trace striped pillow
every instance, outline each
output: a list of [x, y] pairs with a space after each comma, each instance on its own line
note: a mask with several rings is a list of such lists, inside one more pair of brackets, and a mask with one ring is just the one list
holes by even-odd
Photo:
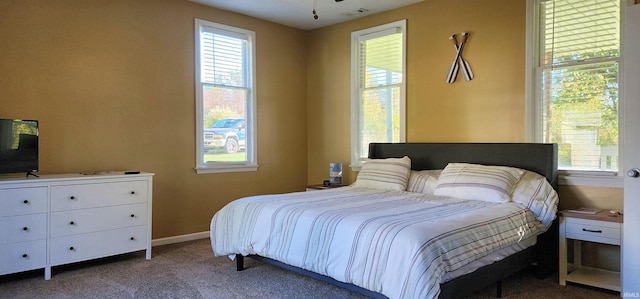
[[498, 166], [488, 166], [475, 164], [457, 163], [449, 163], [443, 171], [439, 179], [434, 193], [435, 195], [446, 196], [464, 199], [480, 200], [492, 202], [507, 202], [511, 201], [511, 195], [516, 184], [524, 174], [524, 170], [510, 167]]
[[416, 171], [412, 170], [409, 179], [407, 189], [406, 191], [413, 192], [423, 193], [432, 195], [438, 182], [438, 179], [442, 170], [439, 170], [430, 170]]
[[410, 174], [411, 166], [411, 161], [409, 157], [406, 156], [402, 158], [372, 159], [366, 162], [361, 169], [354, 184], [355, 187], [384, 190], [389, 190], [406, 191], [407, 183]]
[[515, 187], [512, 196], [512, 201], [519, 203], [531, 210], [544, 225], [548, 228], [552, 223], [556, 216], [558, 203], [559, 199], [557, 193], [544, 177], [534, 172], [529, 171], [525, 171], [525, 173]]

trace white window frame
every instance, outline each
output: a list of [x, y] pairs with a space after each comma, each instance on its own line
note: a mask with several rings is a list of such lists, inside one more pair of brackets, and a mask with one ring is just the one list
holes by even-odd
[[390, 31], [399, 30], [402, 32], [402, 81], [400, 85], [400, 142], [406, 142], [406, 42], [407, 38], [406, 19], [390, 23], [353, 32], [351, 35], [351, 163], [350, 167], [355, 171], [359, 171], [366, 159], [360, 159], [361, 146], [360, 141], [360, 99], [362, 92], [359, 85], [360, 54], [358, 45], [360, 41], [382, 36], [388, 35]]
[[[258, 167], [257, 160], [257, 148], [256, 102], [255, 79], [255, 32], [248, 30], [208, 21], [199, 19], [195, 19], [195, 70], [196, 112], [196, 165], [195, 169], [197, 174], [237, 172], [256, 171]], [[233, 35], [243, 36], [247, 39], [249, 51], [248, 64], [250, 68], [248, 77], [249, 95], [248, 103], [246, 103], [246, 132], [247, 132], [245, 149], [246, 161], [240, 162], [205, 162], [203, 141], [204, 137], [203, 100], [203, 84], [201, 83], [200, 48], [200, 33], [205, 27], [222, 32], [227, 32]]]
[[[526, 39], [526, 45], [525, 106], [526, 138], [528, 142], [541, 142], [541, 128], [539, 113], [541, 113], [539, 98], [538, 93], [541, 89], [541, 85], [537, 82], [536, 71], [537, 61], [536, 61], [540, 47], [538, 38], [539, 18], [538, 3], [545, 0], [527, 0]], [[623, 187], [622, 154], [623, 142], [622, 138], [623, 134], [623, 121], [624, 101], [621, 91], [618, 98], [619, 112], [618, 118], [619, 130], [619, 140], [618, 144], [619, 156], [618, 160], [619, 166], [618, 172], [598, 171], [589, 171], [559, 170], [559, 185], [576, 185], [606, 187]], [[623, 79], [622, 76], [623, 60], [624, 54], [622, 51], [624, 39], [621, 34], [619, 63], [618, 86], [619, 90], [622, 90]], [[623, 31], [622, 27], [624, 23], [625, 7], [630, 4], [634, 0], [620, 0], [622, 3], [620, 10], [620, 30]]]

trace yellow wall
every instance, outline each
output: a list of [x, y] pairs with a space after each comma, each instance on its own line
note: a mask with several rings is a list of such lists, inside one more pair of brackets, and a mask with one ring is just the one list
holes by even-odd
[[[304, 190], [307, 181], [306, 106], [306, 32], [200, 5], [184, 0], [120, 0], [98, 1], [72, 0], [43, 0], [21, 1], [0, 0], [0, 117], [34, 119], [40, 120], [40, 173], [57, 173], [133, 169], [154, 172], [153, 237], [157, 238], [206, 231], [213, 213], [231, 200], [247, 195]], [[258, 153], [259, 171], [246, 173], [195, 175], [195, 159], [194, 17], [253, 30], [257, 40], [257, 91]]]

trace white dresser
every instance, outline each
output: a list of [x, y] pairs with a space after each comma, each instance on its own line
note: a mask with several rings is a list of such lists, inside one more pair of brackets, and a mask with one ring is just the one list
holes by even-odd
[[44, 175], [38, 178], [0, 178], [0, 275], [17, 272], [45, 268], [45, 279], [51, 279], [51, 267], [74, 262], [141, 250], [146, 250], [146, 258], [151, 259], [152, 173], [125, 174], [119, 171], [99, 174]]

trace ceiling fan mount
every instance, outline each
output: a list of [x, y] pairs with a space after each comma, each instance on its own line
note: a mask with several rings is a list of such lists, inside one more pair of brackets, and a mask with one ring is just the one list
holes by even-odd
[[[314, 0], [313, 3], [314, 5], [312, 13], [313, 13], [313, 18], [317, 20], [319, 18], [317, 12], [317, 0]], [[345, 0], [343, 0], [335, 0], [335, 2], [341, 2]]]

